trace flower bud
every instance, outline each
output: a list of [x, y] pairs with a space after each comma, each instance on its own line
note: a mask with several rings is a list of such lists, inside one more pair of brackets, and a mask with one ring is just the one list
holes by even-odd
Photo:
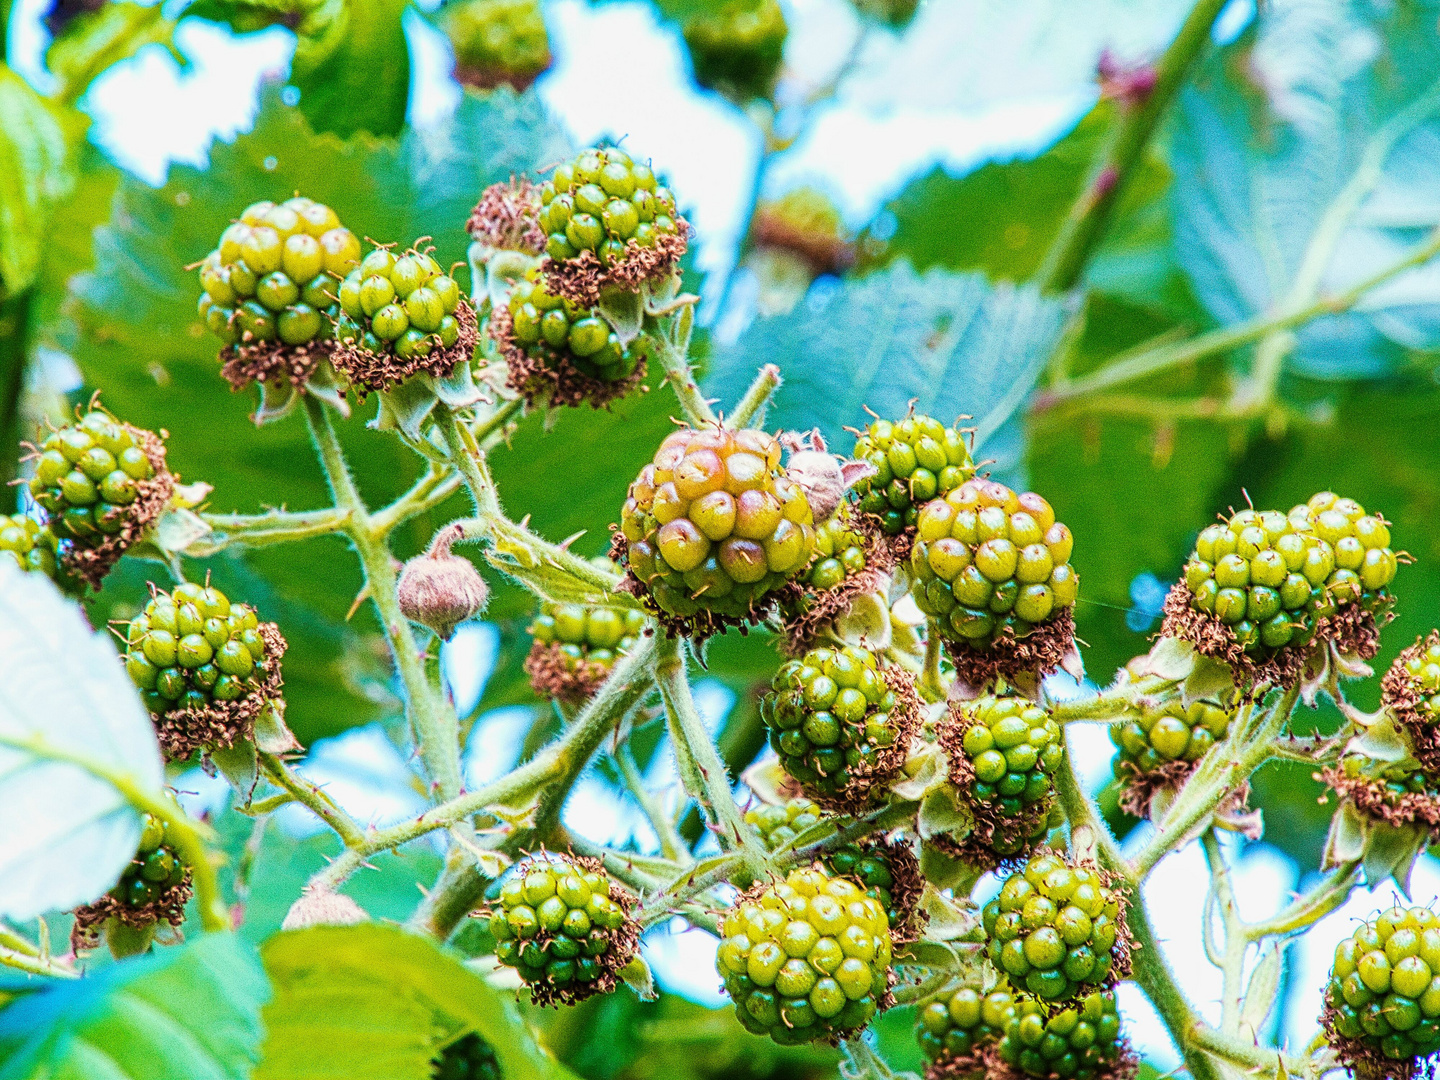
[[450, 554], [451, 544], [463, 535], [459, 526], [450, 526], [438, 533], [428, 552], [409, 560], [401, 573], [397, 589], [401, 610], [407, 618], [429, 628], [444, 640], [449, 640], [458, 625], [479, 613], [488, 601], [488, 588], [472, 563], [465, 558]]
[[291, 907], [282, 923], [281, 930], [295, 930], [317, 925], [348, 925], [370, 921], [367, 913], [350, 897], [325, 888], [307, 889]]
[[804, 490], [817, 526], [828, 520], [838, 508], [846, 491], [860, 480], [876, 474], [876, 468], [867, 462], [843, 461], [827, 450], [825, 441], [817, 428], [806, 434], [786, 433], [781, 440], [791, 454], [786, 466], [788, 476]]

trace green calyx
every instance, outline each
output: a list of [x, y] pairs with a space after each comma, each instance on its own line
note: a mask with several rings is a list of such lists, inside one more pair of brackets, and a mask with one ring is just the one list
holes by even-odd
[[1183, 574], [1193, 609], [1221, 621], [1250, 655], [1266, 658], [1285, 646], [1305, 647], [1315, 638], [1318, 621], [1355, 604], [1370, 612], [1382, 610], [1392, 602], [1388, 589], [1399, 567], [1387, 524], [1378, 516], [1367, 515], [1358, 503], [1324, 491], [1286, 513], [1247, 509], [1203, 530]]
[[1003, 983], [987, 993], [976, 987], [963, 986], [943, 994], [918, 1010], [915, 1039], [929, 1062], [965, 1057], [999, 1041], [1016, 1007], [1015, 994]]
[[267, 201], [252, 204], [222, 234], [218, 245], [200, 265], [200, 279], [203, 291], [198, 308], [201, 319], [227, 346], [272, 343], [294, 347], [329, 338], [340, 310], [336, 302], [338, 282], [357, 265], [361, 249], [359, 239], [342, 225], [332, 208], [298, 195], [278, 205]]
[[920, 512], [910, 561], [912, 597], [944, 638], [985, 649], [1008, 632], [1020, 638], [1074, 604], [1078, 593], [1078, 576], [1069, 562], [1074, 538], [1044, 498], [1034, 493], [1018, 494], [998, 482], [972, 478], [942, 498], [932, 498]]
[[392, 354], [406, 361], [421, 360], [437, 348], [448, 349], [459, 341], [462, 329], [456, 313], [462, 299], [459, 286], [428, 252], [411, 249], [398, 255], [384, 247], [375, 247], [341, 282], [338, 293], [340, 310], [335, 331], [338, 340], [373, 354]]
[[596, 307], [587, 308], [546, 291], [541, 273], [537, 268], [515, 284], [508, 302], [512, 338], [528, 356], [553, 369], [570, 366], [586, 377], [616, 383], [633, 375], [643, 356], [643, 337], [624, 345]]
[[877, 901], [863, 894], [856, 882], [813, 868], [792, 870], [785, 881], [769, 885], [744, 898], [725, 916], [716, 964], [740, 1021], [752, 1033], [768, 1035], [780, 1044], [794, 1045], [858, 1032], [888, 1001], [892, 946], [886, 913]]
[[928, 501], [947, 494], [975, 475], [975, 468], [962, 432], [923, 414], [893, 422], [877, 419], [859, 434], [852, 457], [876, 467], [876, 475], [860, 480], [854, 487], [858, 509], [878, 517], [886, 534], [895, 535], [916, 524], [920, 508]]
[[1143, 774], [1153, 773], [1174, 762], [1196, 763], [1216, 742], [1226, 737], [1233, 712], [1212, 701], [1192, 701], [1188, 706], [1176, 698], [1153, 708], [1142, 708], [1126, 723], [1109, 727], [1110, 737], [1118, 752], [1112, 766], [1115, 778], [1123, 780], [1137, 772]]
[[549, 180], [540, 187], [540, 223], [547, 236], [546, 252], [557, 264], [576, 259], [585, 251], [593, 251], [603, 265], [610, 266], [626, 258], [628, 241], [634, 240], [641, 248], [652, 247], [658, 238], [678, 232], [678, 215], [673, 194], [658, 179], [648, 164], [637, 162], [616, 146], [583, 150], [576, 158], [557, 167]]
[[995, 967], [1038, 998], [1053, 1002], [1070, 1001], [1089, 988], [1108, 985], [1126, 973], [1115, 967], [1127, 954], [1120, 948], [1120, 901], [1093, 867], [1070, 864], [1052, 854], [1044, 853], [1032, 857], [1023, 869], [1007, 877], [998, 896], [982, 909], [989, 957]]
[[[1394, 907], [1365, 922], [1337, 946], [1327, 989], [1326, 1032], [1396, 1062], [1425, 1056], [1440, 1050], [1440, 922], [1428, 907], [1405, 908]], [[1343, 1061], [1352, 1062], [1355, 1055], [1343, 1042], [1338, 1048]]]
[[502, 1073], [493, 1046], [473, 1031], [448, 1046], [433, 1061], [433, 1080], [502, 1080]]
[[1125, 1047], [1120, 1035], [1121, 1026], [1113, 992], [1093, 990], [1065, 1008], [1051, 1012], [1040, 1002], [1018, 995], [1005, 1024], [1004, 1033], [997, 1046], [998, 1055], [1003, 1061], [1030, 1076], [1046, 1080], [1092, 1080], [1124, 1072]]
[[707, 88], [721, 90], [742, 101], [771, 97], [781, 67], [788, 28], [783, 11], [776, 0], [732, 0], [717, 9], [701, 11], [684, 23], [684, 36], [692, 61], [697, 82]]

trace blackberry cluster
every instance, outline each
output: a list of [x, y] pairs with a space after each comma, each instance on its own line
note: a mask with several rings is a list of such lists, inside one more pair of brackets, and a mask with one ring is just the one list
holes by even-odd
[[1349, 801], [1364, 817], [1397, 827], [1419, 826], [1440, 838], [1440, 783], [1431, 772], [1410, 762], [1386, 762], [1358, 753], [1346, 753], [1337, 765], [1323, 769], [1320, 775], [1343, 799]]
[[376, 247], [344, 279], [339, 288], [340, 315], [336, 325], [337, 338], [373, 354], [391, 352], [403, 360], [424, 359], [436, 348], [449, 349], [458, 343], [462, 329], [457, 312], [462, 300], [458, 285], [428, 253], [413, 249], [397, 256], [387, 248]]
[[718, 427], [700, 430], [683, 428], [669, 435], [629, 489], [622, 517], [619, 550], [633, 578], [662, 615], [695, 621], [706, 628], [718, 623], [755, 621], [762, 599], [803, 571], [813, 557], [815, 534], [811, 511], [803, 490], [789, 479], [781, 463], [781, 448], [775, 437], [753, 429], [734, 431]]
[[814, 868], [792, 870], [785, 881], [760, 887], [744, 897], [724, 918], [716, 965], [742, 1025], [754, 1034], [769, 1035], [777, 1043], [792, 1045], [849, 1035], [863, 1028], [888, 1001], [893, 946], [884, 909], [851, 881]]
[[[76, 910], [71, 935], [72, 947], [78, 950], [96, 947], [101, 931], [108, 926], [117, 939], [124, 934], [118, 927], [147, 932], [161, 921], [177, 927], [183, 922], [185, 905], [191, 895], [190, 872], [168, 840], [167, 825], [159, 818], [146, 814], [143, 820], [141, 838], [135, 855], [123, 871], [117, 884], [102, 898]], [[118, 950], [119, 940], [111, 940], [112, 949]], [[141, 949], [148, 943], [148, 937], [144, 937]]]
[[853, 646], [838, 648], [820, 647], [784, 664], [772, 679], [771, 689], [761, 697], [760, 712], [769, 730], [769, 740], [784, 768], [811, 795], [828, 801], [848, 797], [852, 786], [872, 776], [892, 772], [904, 755], [904, 718], [896, 692], [887, 685], [874, 652]]
[[1378, 516], [1366, 515], [1360, 504], [1324, 491], [1285, 515], [1277, 511], [1242, 510], [1227, 520], [1202, 530], [1183, 574], [1191, 609], [1220, 621], [1246, 653], [1263, 660], [1284, 646], [1307, 646], [1316, 636], [1318, 621], [1354, 605], [1372, 613], [1390, 606], [1389, 588], [1399, 566], [1386, 523]]
[[596, 861], [558, 854], [544, 854], [521, 861], [500, 891], [499, 906], [491, 911], [488, 928], [495, 940], [498, 961], [517, 970], [537, 1003], [545, 1006], [560, 1001], [570, 1004], [616, 987], [616, 973], [630, 961], [638, 949], [639, 928], [629, 916], [630, 899], [617, 892], [612, 897], [612, 883]]
[[135, 857], [123, 872], [120, 881], [110, 892], [110, 896], [131, 909], [147, 908], [155, 903], [166, 890], [180, 887], [185, 881], [187, 870], [175, 849], [165, 842], [168, 834], [164, 821], [147, 814], [144, 820], [141, 840]]
[[1440, 1051], [1440, 922], [1433, 911], [1423, 907], [1402, 908], [1394, 907], [1365, 922], [1337, 946], [1326, 994], [1326, 1007], [1322, 1018], [1326, 1032], [1342, 1061], [1353, 1068], [1358, 1064], [1381, 1065], [1365, 1072], [1386, 1074], [1384, 1063], [1402, 1063]]
[[1017, 999], [997, 1047], [999, 1059], [1026, 1075], [1043, 1080], [1089, 1080], [1133, 1071], [1130, 1056], [1120, 1034], [1120, 1021], [1113, 992], [1093, 990], [1063, 1010], [1050, 1012], [1039, 1002], [1022, 997]]
[[433, 1061], [432, 1080], [502, 1080], [502, 1073], [493, 1047], [477, 1033], [470, 1033], [448, 1046]]
[[781, 65], [788, 28], [782, 9], [776, 0], [731, 0], [717, 9], [701, 11], [686, 21], [683, 32], [693, 65], [696, 80], [701, 86], [722, 91], [741, 102], [772, 96]]
[[1218, 741], [1226, 736], [1233, 713], [1229, 710], [1211, 701], [1194, 701], [1187, 705], [1175, 698], [1153, 708], [1141, 708], [1126, 724], [1110, 726], [1110, 737], [1118, 752], [1112, 766], [1115, 778], [1124, 780], [1137, 774], [1154, 773], [1175, 762], [1194, 764]]
[[445, 7], [442, 17], [443, 26], [455, 53], [455, 78], [462, 84], [485, 90], [508, 84], [520, 92], [551, 66], [552, 58], [540, 0], [462, 0]]
[[878, 418], [858, 435], [853, 458], [872, 464], [877, 474], [859, 481], [854, 488], [860, 510], [878, 517], [886, 534], [897, 535], [916, 524], [921, 507], [929, 501], [947, 495], [975, 475], [975, 467], [962, 432], [923, 414], [893, 422]]
[[636, 374], [644, 358], [643, 337], [624, 345], [596, 307], [584, 307], [546, 291], [540, 270], [534, 270], [515, 284], [509, 299], [510, 336], [525, 354], [546, 368], [560, 373], [569, 367], [587, 378], [613, 383], [625, 380]]
[[919, 1010], [915, 1036], [927, 1061], [933, 1063], [958, 1059], [972, 1059], [976, 1052], [999, 1041], [1016, 1009], [1015, 996], [1004, 982], [987, 993], [972, 986], [962, 986], [929, 1003]]
[[57, 541], [52, 531], [34, 519], [22, 514], [8, 516], [0, 514], [0, 558], [12, 559], [22, 570], [39, 572], [53, 579], [57, 573]]
[[546, 603], [528, 629], [534, 642], [525, 664], [533, 688], [541, 695], [574, 704], [587, 699], [607, 677], [616, 659], [633, 648], [647, 623], [642, 612], [586, 605]]
[[278, 205], [268, 201], [252, 204], [222, 233], [218, 247], [207, 256], [200, 266], [201, 295], [198, 311], [203, 321], [227, 346], [278, 341], [286, 346], [300, 346], [329, 336], [340, 310], [335, 306], [338, 281], [353, 270], [360, 257], [361, 244], [328, 206], [298, 195]]
[[1053, 854], [1043, 852], [1032, 857], [1023, 869], [1007, 877], [998, 896], [982, 910], [990, 961], [1000, 970], [1037, 997], [1050, 1001], [1067, 1001], [1080, 995], [1085, 987], [1104, 986], [1125, 975], [1129, 955], [1119, 937], [1121, 913], [1119, 900], [1094, 868], [1070, 864]]
[[990, 480], [969, 479], [942, 498], [932, 498], [918, 515], [916, 539], [911, 552], [912, 596], [944, 638], [983, 649], [1009, 633], [1019, 639], [1074, 606], [1078, 590], [1078, 577], [1069, 562], [1074, 538], [1044, 498], [1034, 493], [1017, 494], [1004, 485]]
[[787, 192], [778, 199], [762, 201], [757, 208], [752, 228], [753, 243], [761, 250], [782, 252], [797, 257], [804, 263], [810, 278], [826, 274], [840, 274], [854, 262], [855, 252], [839, 208], [823, 191], [813, 187], [800, 187]]
[[677, 234], [680, 228], [674, 195], [657, 178], [649, 165], [635, 161], [617, 147], [587, 149], [571, 161], [559, 166], [540, 190], [540, 223], [547, 236], [546, 252], [556, 264], [576, 259], [587, 250], [595, 254], [603, 266], [611, 266], [627, 258], [630, 240], [642, 248], [652, 248], [660, 237]]

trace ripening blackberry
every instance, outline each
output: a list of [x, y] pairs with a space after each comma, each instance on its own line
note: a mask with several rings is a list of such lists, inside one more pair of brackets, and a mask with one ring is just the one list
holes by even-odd
[[1058, 622], [1075, 605], [1079, 579], [1069, 561], [1074, 543], [1070, 530], [1057, 520], [1046, 499], [1034, 493], [1019, 494], [993, 480], [969, 479], [942, 498], [932, 498], [920, 512], [910, 559], [912, 598], [945, 639], [983, 651], [1007, 635], [1022, 640], [1039, 626]]
[[[998, 1042], [1016, 1008], [1015, 996], [1004, 981], [988, 992], [973, 986], [964, 986], [945, 992], [918, 1010], [915, 1034], [921, 1050], [928, 1062], [949, 1064], [961, 1061], [966, 1065], [973, 1065], [977, 1074], [983, 1073], [983, 1066], [975, 1056], [977, 1052]], [[957, 1070], [953, 1067], [927, 1071], [927, 1077], [949, 1075]]]
[[1392, 664], [1382, 681], [1382, 704], [1393, 713], [1408, 734], [1412, 752], [1421, 765], [1432, 772], [1440, 773], [1440, 631], [1433, 631], [1402, 652]]
[[524, 664], [532, 687], [538, 694], [570, 704], [577, 704], [589, 698], [607, 677], [616, 660], [625, 655], [635, 646], [646, 625], [644, 613], [637, 610], [570, 604], [545, 603], [528, 628], [534, 642]]
[[794, 1045], [856, 1033], [890, 1002], [892, 943], [887, 918], [880, 905], [848, 878], [833, 877], [818, 867], [791, 870], [785, 881], [757, 887], [743, 897], [724, 917], [716, 965], [742, 1025], [755, 1034], [768, 1035], [779, 1044]]
[[360, 243], [328, 206], [298, 195], [278, 205], [268, 201], [253, 203], [221, 234], [219, 245], [201, 262], [199, 275], [203, 290], [198, 311], [206, 326], [228, 346], [276, 343], [296, 348], [328, 337], [339, 313], [336, 301], [339, 281], [354, 268], [360, 258]]
[[851, 611], [858, 596], [883, 591], [888, 581], [887, 574], [891, 566], [888, 550], [862, 531], [853, 505], [842, 502], [837, 513], [816, 527], [815, 558], [799, 580], [801, 587], [799, 596], [782, 604], [783, 625], [787, 636], [787, 651], [792, 655], [810, 647], [822, 633]]
[[446, 1047], [433, 1061], [432, 1080], [502, 1080], [503, 1076], [493, 1046], [473, 1031]]
[[33, 455], [35, 474], [29, 482], [31, 496], [46, 513], [49, 531], [55, 539], [57, 560], [66, 572], [80, 576], [95, 589], [121, 555], [168, 506], [176, 485], [166, 465], [165, 447], [157, 434], [123, 423], [96, 406], [75, 422], [50, 432]]
[[913, 416], [897, 421], [877, 419], [858, 435], [853, 457], [876, 467], [876, 474], [855, 484], [859, 510], [878, 517], [886, 534], [897, 535], [916, 524], [921, 507], [930, 500], [945, 496], [975, 475], [975, 467], [962, 432], [925, 415]]
[[1322, 1018], [1325, 1033], [1343, 1063], [1365, 1075], [1409, 1076], [1407, 1064], [1440, 1051], [1440, 924], [1431, 909], [1394, 907], [1363, 923], [1336, 947]]
[[682, 30], [693, 65], [696, 81], [703, 87], [718, 90], [744, 104], [752, 98], [772, 98], [782, 62], [788, 27], [781, 6], [774, 0], [730, 0], [717, 8], [704, 9], [687, 19]]
[[[95, 948], [103, 930], [116, 952], [143, 951], [156, 924], [162, 921], [177, 927], [184, 921], [184, 907], [192, 893], [189, 871], [168, 839], [167, 825], [160, 819], [146, 813], [143, 820], [141, 839], [135, 856], [123, 871], [119, 881], [105, 896], [76, 910], [71, 935], [72, 948], [77, 950]], [[127, 930], [141, 932], [137, 949], [126, 946]]]
[[552, 65], [547, 29], [539, 0], [463, 0], [446, 6], [441, 15], [443, 28], [451, 43], [455, 58], [455, 78], [462, 84], [486, 91], [506, 84], [521, 92]]
[[1137, 1064], [1120, 1034], [1120, 1021], [1113, 991], [1092, 991], [1060, 1011], [1049, 1011], [1039, 1002], [1020, 995], [1007, 1019], [1003, 1035], [996, 1048], [999, 1059], [1023, 1074], [1042, 1080], [1097, 1080], [1134, 1075]]
[[22, 570], [39, 572], [53, 579], [57, 572], [56, 554], [58, 542], [48, 527], [23, 514], [9, 516], [0, 514], [0, 558], [12, 559]]
[[745, 811], [745, 819], [755, 830], [767, 850], [774, 851], [787, 844], [821, 820], [824, 812], [810, 799], [799, 797], [788, 800], [784, 805], [762, 804]]
[[251, 737], [256, 716], [278, 700], [281, 683], [280, 663], [286, 644], [274, 623], [261, 623], [252, 606], [231, 603], [221, 591], [213, 587], [182, 582], [169, 595], [160, 590], [126, 629], [126, 668], [155, 724], [160, 742], [170, 760], [184, 760], [198, 748], [227, 748]]
[[[1378, 516], [1366, 515], [1360, 504], [1324, 491], [1286, 513], [1246, 509], [1202, 530], [1184, 572], [1184, 590], [1167, 607], [1167, 635], [1195, 639], [1201, 650], [1221, 648], [1231, 642], [1254, 660], [1266, 660], [1285, 646], [1305, 647], [1314, 639], [1322, 620], [1354, 607], [1370, 614], [1387, 608], [1392, 599], [1388, 590], [1399, 565], [1386, 523]], [[1206, 620], [1185, 617], [1183, 604]]]
[[773, 436], [753, 429], [734, 431], [718, 427], [697, 430], [686, 427], [671, 433], [629, 488], [615, 551], [628, 568], [633, 591], [649, 601], [664, 620], [693, 632], [708, 633], [724, 625], [759, 621], [768, 595], [800, 574], [811, 561], [816, 540], [811, 511], [803, 490], [790, 480], [781, 462], [781, 446]]
[[517, 970], [537, 1004], [574, 1003], [594, 995], [615, 990], [619, 971], [637, 954], [640, 928], [630, 916], [631, 899], [613, 885], [598, 860], [546, 852], [519, 862], [501, 889], [498, 906], [491, 909], [488, 927], [495, 941], [498, 961]]
[[816, 529], [815, 560], [802, 579], [805, 585], [817, 591], [827, 591], [836, 589], [867, 568], [866, 539], [857, 528], [843, 505], [838, 513]]
[[1047, 1001], [1067, 1001], [1082, 994], [1086, 987], [1109, 986], [1128, 971], [1128, 947], [1121, 935], [1121, 901], [1092, 866], [1070, 864], [1051, 852], [1033, 856], [1023, 869], [1007, 877], [998, 896], [983, 908], [989, 960], [1018, 986]]
[[817, 647], [798, 659], [787, 661], [772, 678], [771, 689], [761, 697], [760, 713], [769, 730], [769, 740], [786, 772], [811, 796], [824, 802], [863, 803], [878, 779], [895, 773], [902, 765], [918, 714], [892, 685], [906, 677], [902, 672], [883, 670], [875, 653], [855, 646], [837, 648]]

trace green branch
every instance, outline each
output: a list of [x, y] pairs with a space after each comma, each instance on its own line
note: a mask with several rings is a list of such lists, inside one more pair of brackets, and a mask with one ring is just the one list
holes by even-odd
[[[665, 372], [666, 380], [672, 387], [687, 422], [696, 427], [718, 423], [718, 418], [701, 392], [687, 357], [690, 322], [693, 318], [693, 305], [683, 308], [678, 316], [670, 321], [670, 326], [654, 336], [654, 355]], [[683, 340], [671, 341], [671, 333]]]
[[773, 364], [765, 364], [760, 369], [752, 383], [726, 420], [726, 426], [734, 429], [763, 425], [766, 407], [771, 397], [783, 382], [779, 368]]
[[320, 788], [295, 774], [286, 763], [275, 755], [264, 751], [257, 751], [257, 758], [266, 777], [282, 789], [288, 801], [298, 802], [308, 808], [337, 834], [347, 847], [359, 847], [365, 842], [364, 830]]

